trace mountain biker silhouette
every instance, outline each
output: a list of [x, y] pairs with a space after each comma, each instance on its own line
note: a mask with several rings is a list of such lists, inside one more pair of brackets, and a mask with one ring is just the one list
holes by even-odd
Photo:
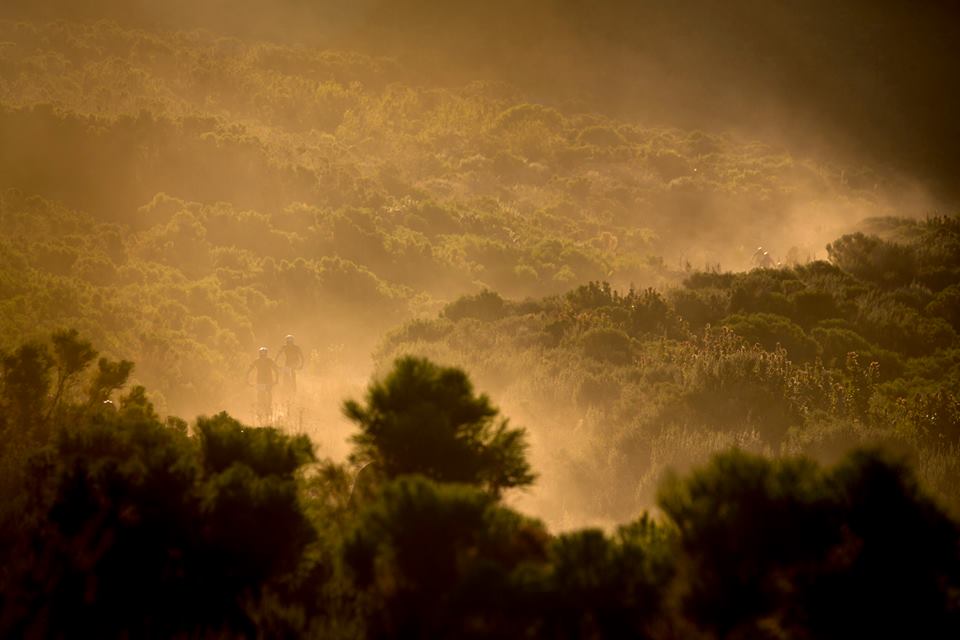
[[263, 424], [269, 421], [272, 413], [272, 389], [279, 381], [279, 370], [273, 360], [269, 358], [267, 347], [260, 347], [258, 358], [252, 362], [246, 373], [248, 385], [250, 373], [255, 370], [256, 374], [257, 401], [256, 410], [258, 423]]
[[767, 250], [766, 250], [760, 245], [754, 253], [752, 257], [753, 264], [757, 268], [772, 268], [775, 266], [775, 262]]
[[281, 374], [282, 387], [284, 391], [290, 394], [296, 392], [296, 371], [303, 368], [304, 362], [304, 357], [301, 348], [294, 341], [294, 336], [288, 334], [285, 338], [285, 344], [281, 348], [277, 357], [278, 363], [281, 368]]

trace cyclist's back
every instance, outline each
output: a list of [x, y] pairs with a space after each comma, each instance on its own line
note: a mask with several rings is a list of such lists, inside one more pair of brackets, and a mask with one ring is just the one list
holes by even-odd
[[252, 362], [247, 372], [247, 378], [248, 384], [250, 372], [255, 371], [256, 375], [257, 401], [256, 406], [257, 422], [261, 425], [270, 422], [272, 411], [272, 398], [271, 389], [277, 382], [279, 378], [279, 371], [275, 363], [268, 356], [268, 351], [266, 347], [261, 347], [259, 351], [259, 357]]
[[285, 338], [285, 344], [281, 347], [277, 358], [278, 364], [282, 364], [281, 387], [282, 391], [289, 396], [295, 393], [297, 388], [296, 375], [296, 371], [303, 367], [304, 361], [303, 353], [299, 346], [294, 343], [294, 337], [288, 334]]
[[256, 371], [256, 382], [257, 386], [264, 385], [272, 386], [278, 381], [279, 375], [279, 371], [275, 363], [268, 356], [268, 351], [266, 347], [259, 348], [259, 357], [251, 363], [247, 373], [248, 379], [251, 371]]
[[303, 354], [301, 348], [294, 343], [293, 336], [288, 335], [285, 339], [285, 343], [278, 355], [278, 363], [283, 357], [282, 364], [283, 367], [296, 370], [302, 368], [304, 361]]
[[275, 376], [276, 366], [273, 361], [268, 358], [259, 358], [251, 364], [251, 369], [256, 370], [256, 384], [261, 385], [265, 384], [272, 386], [276, 380]]

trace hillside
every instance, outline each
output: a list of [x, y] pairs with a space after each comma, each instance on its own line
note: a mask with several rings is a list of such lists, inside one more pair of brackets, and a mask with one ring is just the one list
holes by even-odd
[[154, 32], [203, 29], [247, 42], [268, 41], [396, 58], [418, 85], [441, 87], [477, 81], [510, 82], [537, 102], [690, 130], [731, 130], [783, 144], [795, 152], [813, 152], [888, 169], [922, 183], [926, 189], [956, 206], [960, 197], [954, 177], [960, 167], [958, 152], [960, 91], [952, 78], [960, 51], [960, 4], [955, 0], [934, 0], [919, 4], [905, 0], [872, 1], [784, 0], [778, 2], [690, 0], [600, 1], [546, 0], [469, 2], [465, 0], [244, 0], [240, 4], [218, 0], [173, 0], [159, 4], [145, 0], [44, 1], [8, 0], [0, 10], [0, 16], [37, 22], [106, 19]]
[[518, 498], [524, 507], [560, 523], [621, 521], [651, 504], [664, 471], [688, 468], [731, 446], [773, 456], [802, 454], [830, 462], [856, 446], [884, 446], [911, 460], [928, 488], [955, 512], [960, 512], [958, 448], [960, 441], [960, 317], [957, 312], [960, 289], [960, 228], [955, 216], [918, 222], [899, 219], [871, 220], [868, 226], [876, 235], [850, 234], [828, 245], [831, 260], [738, 273], [697, 271], [663, 293], [650, 289], [618, 291], [606, 283], [591, 283], [559, 296], [512, 302], [489, 290], [448, 304], [438, 319], [413, 321], [390, 335], [379, 352], [384, 367], [398, 354], [413, 353], [462, 366], [503, 402], [504, 409], [532, 431], [534, 461], [543, 479], [531, 494]]
[[960, 637], [960, 252], [957, 59], [959, 38], [956, 3], [709, 0], [472, 2], [425, 0], [6, 1], [0, 5], [0, 637], [395, 638], [691, 639]]
[[[388, 327], [483, 285], [510, 296], [543, 296], [602, 278], [619, 286], [664, 284], [688, 266], [747, 267], [757, 244], [781, 258], [824, 257], [822, 247], [865, 213], [889, 213], [895, 185], [867, 169], [845, 168], [719, 133], [650, 128], [589, 113], [565, 112], [527, 101], [520, 89], [500, 83], [473, 83], [445, 88], [423, 88], [398, 61], [352, 53], [242, 41], [202, 32], [148, 32], [109, 24], [7, 22], [0, 24], [0, 129], [5, 143], [0, 151], [3, 209], [7, 347], [23, 335], [40, 335], [57, 326], [78, 325], [112, 352], [139, 361], [138, 375], [166, 399], [165, 408], [188, 413], [217, 409], [223, 382], [235, 379], [256, 346], [296, 332], [323, 362], [346, 350], [351, 361], [364, 357]], [[72, 300], [71, 305], [45, 305], [42, 300]]]

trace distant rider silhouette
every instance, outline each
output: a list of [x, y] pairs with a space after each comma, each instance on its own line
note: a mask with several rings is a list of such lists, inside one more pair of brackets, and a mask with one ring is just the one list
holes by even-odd
[[251, 363], [246, 375], [248, 384], [250, 373], [256, 370], [257, 406], [257, 419], [261, 424], [269, 421], [272, 411], [272, 389], [279, 381], [279, 370], [273, 360], [269, 358], [267, 347], [260, 347], [259, 352], [259, 357]]
[[285, 338], [285, 344], [280, 350], [278, 356], [278, 363], [281, 367], [283, 387], [286, 392], [293, 393], [296, 391], [296, 371], [303, 368], [304, 362], [304, 357], [301, 348], [294, 341], [294, 336], [288, 334]]

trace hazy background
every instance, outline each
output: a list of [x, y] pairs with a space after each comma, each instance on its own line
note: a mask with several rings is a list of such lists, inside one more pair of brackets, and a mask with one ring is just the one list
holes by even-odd
[[[308, 431], [324, 454], [343, 459], [351, 427], [339, 416], [339, 403], [397, 355], [383, 341], [411, 319], [435, 319], [448, 302], [488, 287], [516, 300], [563, 294], [590, 281], [667, 290], [695, 270], [749, 270], [759, 244], [784, 264], [826, 258], [825, 245], [871, 216], [917, 217], [954, 210], [960, 197], [960, 83], [955, 82], [960, 40], [958, 2], [561, 2], [305, 2], [13, 2], [0, 7], [0, 177], [4, 249], [3, 348], [62, 326], [79, 326], [105, 353], [137, 361], [136, 381], [146, 383], [163, 410], [189, 416], [225, 409], [250, 420], [253, 402], [242, 375], [261, 343], [274, 349], [292, 332], [310, 355], [298, 403], [283, 418], [288, 428]], [[603, 417], [589, 405], [559, 402], [546, 414], [544, 398], [482, 359], [504, 345], [492, 339], [436, 353], [466, 367], [506, 414], [531, 429], [534, 466], [544, 474], [525, 506], [563, 528], [604, 519], [580, 510], [595, 487], [579, 487], [578, 507], [553, 498], [562, 488], [579, 486], [569, 458], [594, 454]], [[571, 375], [559, 363], [539, 382]]]
[[737, 130], [766, 140], [783, 141], [795, 149], [825, 151], [891, 168], [923, 180], [939, 195], [955, 199], [960, 193], [953, 178], [960, 163], [960, 126], [955, 115], [960, 102], [960, 89], [954, 79], [960, 48], [960, 3], [951, 0], [925, 2], [809, 1], [693, 0], [636, 2], [553, 0], [471, 2], [419, 0], [336, 2], [278, 1], [126, 2], [6, 2], [3, 14], [48, 20], [109, 18], [140, 27], [165, 29], [204, 28], [227, 35], [335, 48], [347, 48], [398, 58], [418, 85], [480, 79], [512, 82], [534, 99], [643, 120], [646, 124]]

